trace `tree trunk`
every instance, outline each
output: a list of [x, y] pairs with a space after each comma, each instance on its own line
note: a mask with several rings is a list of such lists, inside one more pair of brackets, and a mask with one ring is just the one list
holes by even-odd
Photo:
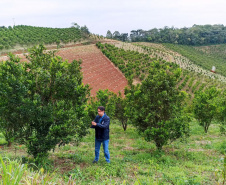
[[163, 145], [159, 143], [155, 142], [156, 144], [156, 146], [159, 152], [160, 150], [161, 152], [162, 148]]
[[8, 141], [7, 147], [11, 147], [12, 143], [11, 141]]
[[124, 125], [122, 122], [122, 125], [125, 132], [127, 128], [127, 124], [125, 123]]
[[206, 133], [208, 132], [208, 127], [209, 129], [210, 124], [206, 123], [204, 123], [205, 134]]

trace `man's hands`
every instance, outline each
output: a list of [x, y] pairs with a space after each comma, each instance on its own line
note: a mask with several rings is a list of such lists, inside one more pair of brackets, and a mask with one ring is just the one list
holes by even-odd
[[96, 122], [92, 121], [92, 125], [95, 126], [97, 125]]

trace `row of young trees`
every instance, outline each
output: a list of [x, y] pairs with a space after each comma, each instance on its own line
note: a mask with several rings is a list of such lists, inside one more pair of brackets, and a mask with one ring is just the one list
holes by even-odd
[[[123, 49], [110, 44], [104, 43], [106, 44], [102, 44], [99, 42], [96, 44], [99, 49], [101, 49], [102, 53], [112, 61], [116, 67], [118, 67], [129, 81], [131, 83], [134, 78], [138, 78], [139, 80], [143, 80], [147, 74], [149, 70], [151, 62], [157, 60], [156, 58], [151, 58], [148, 54], [140, 53], [136, 51], [126, 51]], [[173, 67], [177, 67], [179, 66], [174, 63], [168, 63], [169, 66]], [[164, 62], [166, 61], [162, 61], [160, 62]]]
[[[163, 63], [167, 63], [171, 68], [176, 67], [177, 69], [178, 65], [172, 62], [167, 62], [161, 57], [154, 55], [146, 50], [140, 50], [132, 48], [128, 48], [128, 47], [124, 49], [110, 44], [106, 44], [96, 43], [97, 47], [101, 50], [103, 54], [107, 57], [113, 62], [115, 66], [119, 68], [131, 84], [134, 80], [141, 81], [147, 77], [149, 70], [151, 62], [157, 60]], [[205, 86], [214, 86], [224, 88], [224, 83], [220, 83], [218, 80], [214, 79], [211, 80], [209, 76], [207, 76], [200, 72], [198, 73], [195, 72], [195, 68], [194, 70], [188, 68], [188, 70], [183, 69], [183, 73], [181, 75], [179, 83], [178, 81], [178, 86], [179, 90], [183, 90], [189, 93], [189, 97], [193, 99], [195, 91], [202, 91]], [[187, 47], [190, 48], [193, 46], [183, 46], [180, 50], [184, 50], [184, 53], [191, 53], [192, 49], [186, 49]], [[197, 59], [200, 53], [197, 51], [198, 54], [191, 57]], [[144, 48], [149, 49], [149, 46]], [[201, 71], [203, 69], [199, 68], [201, 69], [197, 71]], [[223, 66], [221, 70], [224, 70]], [[211, 60], [207, 60], [205, 62], [209, 61]], [[217, 72], [221, 71], [219, 69]], [[208, 57], [205, 58], [210, 59]], [[183, 61], [180, 62], [183, 63]], [[167, 44], [170, 45], [172, 44]], [[156, 51], [151, 51], [154, 52]]]
[[51, 44], [55, 43], [58, 44], [62, 43], [75, 42], [79, 40], [88, 36], [90, 32], [86, 26], [81, 27], [75, 23], [74, 23], [72, 27], [68, 28], [56, 28], [38, 27], [21, 25], [10, 27], [12, 26], [6, 27], [0, 27], [0, 50], [12, 48], [17, 45], [25, 46], [38, 44], [42, 43], [47, 44]]
[[133, 51], [125, 51], [124, 49], [120, 49], [110, 44], [101, 44], [100, 42], [96, 44], [98, 48], [100, 48], [104, 55], [108, 57], [114, 64], [116, 66], [122, 71], [127, 79], [136, 77], [138, 78], [142, 78], [143, 76], [143, 72], [146, 71], [149, 66], [151, 60], [152, 60], [149, 56], [142, 53], [137, 52]]
[[115, 31], [112, 35], [110, 31], [108, 31], [106, 37], [124, 41], [126, 40], [134, 42], [139, 42], [143, 41], [147, 42], [164, 43], [169, 43], [187, 45], [200, 45], [219, 44], [226, 43], [226, 28], [225, 26], [220, 24], [215, 24], [217, 25], [193, 25], [192, 27], [188, 28], [186, 27], [182, 28], [168, 27], [166, 26], [163, 28], [158, 29], [156, 28], [148, 30], [144, 30], [140, 29], [136, 30], [132, 30], [129, 37], [128, 38], [128, 34], [121, 34], [117, 31]]
[[[226, 76], [226, 65], [225, 61], [226, 57], [226, 53], [223, 51], [217, 53], [215, 49], [213, 53], [210, 51], [214, 49], [213, 47], [208, 47], [208, 52], [204, 52], [202, 48], [199, 49], [199, 47], [186, 46], [173, 44], [162, 44], [167, 48], [168, 48], [173, 51], [180, 53], [183, 56], [187, 58], [195, 64], [196, 64], [209, 71], [213, 68], [211, 67], [214, 66], [216, 67], [216, 72], [221, 75]], [[221, 45], [223, 46], [218, 46], [219, 50], [220, 48], [225, 49], [225, 45]]]

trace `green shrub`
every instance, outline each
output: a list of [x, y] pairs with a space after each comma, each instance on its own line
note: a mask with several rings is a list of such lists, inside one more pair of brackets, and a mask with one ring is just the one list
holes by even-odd
[[195, 97], [193, 101], [194, 113], [195, 117], [198, 121], [200, 125], [204, 128], [205, 133], [207, 133], [210, 125], [212, 121], [217, 113], [217, 104], [216, 99], [220, 92], [221, 91], [217, 89], [214, 87], [210, 87], [212, 88], [205, 89], [205, 91], [204, 92], [200, 91], [199, 92], [195, 94]]
[[62, 60], [62, 58], [54, 56], [54, 52], [50, 51], [46, 53], [44, 45], [40, 45], [37, 47], [33, 47], [28, 55], [29, 63], [19, 63], [19, 59], [13, 56], [10, 57], [10, 61], [5, 62], [0, 66], [1, 86], [4, 90], [0, 92], [1, 105], [0, 108], [0, 117], [3, 131], [11, 130], [11, 137], [15, 137], [15, 135], [21, 140], [18, 140], [26, 145], [28, 153], [34, 157], [37, 163], [43, 162], [43, 158], [48, 157], [48, 151], [55, 148], [57, 144], [68, 143], [72, 138], [78, 142], [86, 134], [89, 127], [88, 120], [88, 114], [85, 109], [89, 92], [89, 87], [83, 85], [82, 80], [81, 66], [80, 68], [81, 61], [74, 61], [71, 63]]
[[184, 101], [186, 94], [177, 90], [176, 86], [181, 73], [181, 69], [176, 68], [171, 72], [168, 71], [169, 66], [165, 64], [161, 64], [158, 62], [153, 62], [151, 67], [149, 70], [149, 74], [147, 78], [143, 81], [141, 85], [132, 86], [130, 90], [126, 90], [126, 98], [128, 98], [128, 103], [126, 106], [126, 113], [135, 126], [137, 127], [139, 132], [143, 134], [144, 138], [148, 141], [154, 141], [158, 150], [161, 150], [163, 146], [169, 142], [177, 139], [185, 135], [188, 135], [189, 129], [188, 118], [183, 111]]

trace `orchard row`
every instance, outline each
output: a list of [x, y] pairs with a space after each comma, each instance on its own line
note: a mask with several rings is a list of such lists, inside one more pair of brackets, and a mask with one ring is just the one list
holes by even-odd
[[76, 42], [89, 34], [88, 30], [85, 26], [86, 29], [81, 29], [76, 27], [64, 28], [53, 28], [37, 27], [21, 25], [17, 25], [19, 26], [9, 27], [1, 27], [0, 30], [0, 50], [13, 48], [17, 45], [25, 46], [38, 44], [42, 43], [47, 44], [58, 44], [63, 43]]

